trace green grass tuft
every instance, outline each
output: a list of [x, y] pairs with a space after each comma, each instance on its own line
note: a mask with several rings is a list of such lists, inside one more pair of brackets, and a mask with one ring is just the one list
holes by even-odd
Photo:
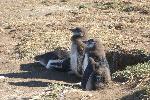
[[73, 89], [74, 89], [73, 85], [69, 85], [57, 83], [50, 83], [47, 90], [46, 89], [45, 93], [39, 96], [38, 95], [38, 99], [45, 100], [59, 100], [64, 97], [65, 90], [66, 91]]
[[150, 95], [150, 62], [146, 62], [142, 64], [140, 63], [136, 65], [132, 66], [127, 66], [125, 70], [121, 71], [116, 71], [118, 72], [113, 73], [112, 77], [114, 78], [112, 79], [119, 79], [123, 78], [121, 79], [126, 79], [126, 83], [134, 85], [134, 87], [140, 89], [140, 90], [144, 90], [146, 93], [146, 95]]

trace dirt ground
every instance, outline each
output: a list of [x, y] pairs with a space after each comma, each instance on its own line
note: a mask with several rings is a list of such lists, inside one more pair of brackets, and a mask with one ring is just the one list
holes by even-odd
[[[112, 49], [114, 45], [119, 45], [120, 47], [129, 51], [133, 49], [140, 50], [150, 53], [150, 4], [149, 0], [125, 0], [120, 3], [116, 0], [112, 3], [109, 2], [112, 0], [105, 0], [105, 2], [102, 0], [36, 0], [0, 0], [0, 64], [0, 100], [28, 100], [36, 96], [43, 94], [47, 89], [50, 83], [54, 83], [69, 84], [79, 82], [80, 79], [74, 76], [71, 76], [66, 73], [48, 70], [39, 66], [38, 64], [34, 63], [33, 57], [39, 54], [42, 54], [46, 52], [51, 51], [58, 47], [70, 49], [70, 40], [71, 34], [68, 29], [73, 27], [80, 26], [87, 28], [89, 34], [89, 38], [96, 38], [102, 40], [107, 50]], [[80, 89], [72, 89], [64, 93], [64, 97], [60, 99], [71, 100], [115, 100], [122, 99], [133, 92], [135, 90], [120, 83], [113, 82], [108, 88], [97, 91], [83, 91]], [[127, 98], [125, 100], [131, 100], [131, 99]], [[135, 99], [133, 96], [132, 100]]]

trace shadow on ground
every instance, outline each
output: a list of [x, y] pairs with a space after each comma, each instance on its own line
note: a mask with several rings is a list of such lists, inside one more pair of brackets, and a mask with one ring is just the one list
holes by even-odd
[[129, 51], [121, 49], [122, 50], [108, 51], [106, 53], [107, 59], [110, 66], [111, 73], [113, 73], [120, 70], [124, 70], [127, 66], [132, 66], [137, 64], [140, 63], [148, 62], [150, 59], [150, 53], [149, 55], [144, 52], [140, 50], [134, 49]]
[[[20, 70], [22, 71], [18, 73], [14, 73], [0, 74], [0, 76], [4, 76], [10, 78], [20, 78], [29, 79], [27, 78], [34, 79], [46, 79], [59, 81], [63, 81], [69, 83], [75, 83], [80, 82], [81, 79], [76, 77], [75, 75], [69, 75], [69, 74], [65, 72], [61, 72], [54, 70], [49, 70], [39, 64], [40, 63], [35, 62], [35, 63], [24, 64], [20, 65]], [[150, 55], [147, 55], [142, 52], [143, 51], [138, 50], [134, 50], [130, 51], [121, 50], [119, 51], [109, 51], [106, 53], [107, 57], [110, 67], [110, 69], [112, 73], [118, 70], [122, 70], [126, 68], [127, 66], [131, 65], [135, 65], [135, 64], [147, 62], [149, 59], [150, 61]], [[47, 86], [48, 82], [34, 81], [31, 81], [27, 82], [15, 82], [17, 83], [12, 82], [8, 83], [11, 85], [21, 86], [36, 87], [43, 87]]]
[[34, 87], [47, 87], [49, 83], [49, 82], [35, 81], [29, 81], [27, 82], [9, 82], [10, 85], [21, 86]]
[[[63, 72], [57, 71], [53, 69], [47, 69], [43, 66], [41, 65], [37, 62], [33, 63], [24, 64], [20, 65], [20, 69], [21, 71], [17, 73], [10, 73], [4, 74], [0, 74], [0, 76], [4, 76], [10, 78], [19, 78], [28, 79], [32, 79], [35, 81], [30, 81], [24, 82], [25, 81], [19, 82], [9, 82], [10, 85], [22, 86], [35, 87], [47, 87], [50, 82], [48, 82], [36, 81], [36, 79], [45, 79], [59, 81], [63, 81], [69, 83], [76, 83], [80, 81], [81, 79], [72, 74], [71, 75], [66, 72]], [[50, 59], [63, 59], [64, 56], [66, 58], [68, 56], [68, 52], [65, 50], [60, 50], [63, 48], [56, 48], [54, 51], [50, 52], [40, 55], [39, 55], [34, 58], [44, 57], [49, 60]], [[53, 58], [48, 58], [48, 57], [52, 57]], [[68, 85], [67, 83], [66, 85]]]
[[81, 80], [74, 75], [69, 75], [68, 73], [64, 72], [60, 72], [53, 70], [54, 69], [49, 70], [45, 68], [38, 63], [30, 63], [28, 64], [23, 64], [20, 66], [20, 70], [23, 71], [18, 73], [14, 73], [0, 74], [2, 76], [4, 76], [10, 78], [25, 78], [23, 79], [31, 78], [29, 79], [33, 78], [31, 79], [35, 78], [36, 80], [36, 78], [41, 79], [47, 79], [51, 80], [62, 81], [70, 83], [80, 82], [78, 81]]
[[[147, 94], [146, 96], [146, 92], [143, 90], [138, 90], [140, 91], [137, 91], [129, 95], [122, 97], [121, 100], [148, 100], [150, 99]], [[149, 98], [149, 99], [148, 99], [148, 98]]]
[[37, 63], [30, 63], [28, 64], [24, 64], [20, 65], [20, 70], [23, 72], [14, 73], [0, 74], [0, 76], [4, 76], [10, 78], [16, 78], [31, 79], [35, 79], [33, 80], [35, 81], [31, 81], [23, 82], [25, 81], [19, 82], [9, 82], [10, 85], [20, 86], [35, 87], [47, 87], [50, 82], [37, 81], [34, 80], [38, 79], [45, 79], [59, 81], [63, 81], [69, 83], [76, 83], [80, 81], [80, 78], [79, 78], [74, 75], [69, 75], [68, 73], [64, 72], [60, 72], [50, 69], [52, 70], [49, 70], [45, 68], [39, 64]]

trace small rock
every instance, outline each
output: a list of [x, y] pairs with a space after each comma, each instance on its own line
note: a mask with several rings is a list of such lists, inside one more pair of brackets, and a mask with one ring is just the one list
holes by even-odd
[[129, 7], [124, 8], [123, 11], [127, 12], [131, 12], [134, 11], [134, 7], [129, 6]]
[[16, 30], [17, 29], [12, 29], [8, 32], [15, 32]]
[[52, 13], [48, 13], [44, 15], [47, 16], [45, 17], [52, 15]]
[[144, 10], [140, 10], [139, 13], [142, 14], [149, 14], [149, 12], [148, 11], [143, 9]]
[[11, 29], [11, 26], [9, 25], [4, 28], [5, 29]]
[[123, 29], [123, 25], [121, 23], [116, 25], [115, 24], [115, 29], [118, 30], [122, 30]]
[[6, 33], [5, 32], [5, 30], [4, 29], [0, 27], [0, 32]]

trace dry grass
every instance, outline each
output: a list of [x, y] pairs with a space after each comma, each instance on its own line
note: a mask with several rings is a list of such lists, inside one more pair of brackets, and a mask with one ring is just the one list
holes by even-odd
[[139, 89], [137, 90], [141, 90], [145, 91], [143, 93], [141, 92], [142, 93], [137, 95], [137, 96], [141, 96], [141, 94], [143, 95], [147, 95], [147, 99], [149, 98], [150, 94], [150, 83], [149, 85], [150, 81], [150, 62], [148, 62], [146, 63], [140, 64], [140, 63], [136, 65], [132, 66], [128, 66], [125, 70], [121, 71], [116, 71], [118, 72], [113, 73], [113, 77], [114, 79], [118, 78], [121, 79], [125, 79], [126, 81], [125, 83], [129, 85], [132, 85], [132, 88]]
[[[100, 40], [105, 44], [106, 50], [112, 50], [118, 44], [122, 49], [129, 50], [135, 49], [144, 51], [150, 53], [150, 4], [149, 0], [133, 0], [130, 2], [126, 2], [129, 0], [68, 0], [17, 0], [17, 2], [13, 2], [16, 0], [9, 1], [11, 0], [0, 0], [1, 7], [0, 14], [0, 20], [1, 18], [0, 27], [0, 32], [2, 31], [17, 43], [15, 46], [15, 52], [11, 54], [16, 58], [21, 59], [26, 59], [31, 60], [35, 56], [46, 52], [51, 51], [58, 47], [66, 48], [70, 51], [70, 42], [71, 32], [69, 32], [69, 28], [79, 26], [87, 28], [88, 32], [88, 38], [96, 38]], [[116, 94], [120, 92], [120, 89]]]
[[[58, 47], [63, 47], [70, 48], [70, 38], [71, 34], [68, 30], [69, 28], [77, 26], [82, 26], [88, 29], [89, 38], [96, 38], [102, 40], [107, 49], [111, 49], [114, 45], [119, 45], [123, 48], [128, 49], [141, 49], [149, 52], [149, 47], [146, 45], [149, 45], [149, 29], [150, 25], [149, 18], [150, 18], [149, 13], [149, 3], [133, 2], [112, 1], [110, 2], [79, 2], [71, 3], [74, 1], [70, 1], [60, 2], [59, 1], [55, 2], [46, 0], [38, 3], [41, 3], [41, 7], [34, 7], [32, 11], [28, 11], [34, 13], [35, 15], [30, 14], [27, 17], [27, 19], [20, 22], [15, 23], [15, 27], [20, 30], [24, 32], [27, 27], [27, 32], [21, 36], [20, 42], [17, 46], [16, 50], [24, 57], [32, 57], [37, 54], [46, 52]], [[53, 9], [57, 7], [59, 9]], [[39, 13], [35, 13], [36, 10]], [[144, 13], [144, 11], [147, 12], [148, 13]], [[35, 16], [37, 17], [35, 20]], [[44, 4], [47, 3], [47, 5]]]

